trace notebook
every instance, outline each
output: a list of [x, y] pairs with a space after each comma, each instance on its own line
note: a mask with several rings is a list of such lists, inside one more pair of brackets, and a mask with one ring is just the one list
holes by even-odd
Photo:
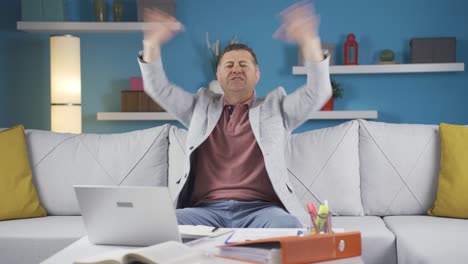
[[167, 187], [120, 186], [74, 185], [76, 195], [90, 242], [97, 244], [102, 244], [136, 246], [147, 246], [162, 242], [171, 241], [182, 242], [177, 223], [175, 210]]

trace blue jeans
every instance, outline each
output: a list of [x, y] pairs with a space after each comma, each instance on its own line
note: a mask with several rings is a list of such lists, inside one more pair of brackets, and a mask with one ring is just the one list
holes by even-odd
[[199, 203], [196, 207], [190, 207], [176, 210], [178, 224], [183, 225], [204, 225], [217, 227], [236, 228], [302, 228], [302, 225], [295, 216], [290, 214], [277, 204], [260, 201], [246, 201], [224, 200]]

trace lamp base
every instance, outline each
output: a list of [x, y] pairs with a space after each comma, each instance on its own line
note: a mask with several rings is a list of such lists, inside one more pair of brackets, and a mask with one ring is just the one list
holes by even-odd
[[51, 105], [51, 131], [55, 132], [66, 133], [71, 133], [80, 134], [82, 131], [82, 126], [81, 105]]

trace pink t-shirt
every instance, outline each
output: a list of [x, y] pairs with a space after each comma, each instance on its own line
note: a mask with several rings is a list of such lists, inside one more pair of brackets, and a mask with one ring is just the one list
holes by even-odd
[[253, 95], [252, 98], [241, 104], [235, 105], [228, 105], [225, 101], [223, 112], [216, 126], [211, 134], [207, 139], [198, 149], [197, 160], [194, 167], [195, 173], [195, 178], [191, 203], [195, 205], [200, 202], [205, 201], [222, 200], [227, 199], [248, 201], [255, 200], [259, 200], [280, 203], [267, 174], [262, 153], [253, 133], [249, 120], [249, 109], [254, 97]]

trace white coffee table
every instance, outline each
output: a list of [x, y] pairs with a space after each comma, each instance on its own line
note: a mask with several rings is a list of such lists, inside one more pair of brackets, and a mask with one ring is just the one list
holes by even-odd
[[[93, 244], [89, 241], [87, 236], [85, 236], [44, 261], [40, 264], [72, 264], [74, 261], [105, 253], [113, 250], [128, 249], [135, 249], [139, 247], [135, 247], [98, 245]], [[205, 238], [195, 241], [189, 242], [188, 244], [194, 247], [213, 253], [216, 253], [219, 249], [215, 246], [224, 244], [224, 241], [229, 237], [230, 233], [213, 238]], [[322, 262], [319, 263], [336, 264], [365, 264], [360, 257], [354, 257], [345, 259]], [[243, 262], [221, 258], [216, 258], [209, 262], [206, 263], [238, 264]]]
[[[40, 264], [72, 264], [74, 261], [102, 254], [113, 250], [130, 249], [137, 249], [138, 247], [121, 246], [99, 245], [92, 244], [89, 240], [87, 236], [85, 236], [44, 261]], [[202, 249], [207, 252], [216, 253], [218, 249], [216, 246], [224, 243], [224, 241], [228, 238], [230, 234], [226, 234], [213, 238], [205, 238], [187, 243], [194, 247]], [[216, 258], [216, 261], [211, 263], [244, 263], [237, 261], [220, 258]]]

